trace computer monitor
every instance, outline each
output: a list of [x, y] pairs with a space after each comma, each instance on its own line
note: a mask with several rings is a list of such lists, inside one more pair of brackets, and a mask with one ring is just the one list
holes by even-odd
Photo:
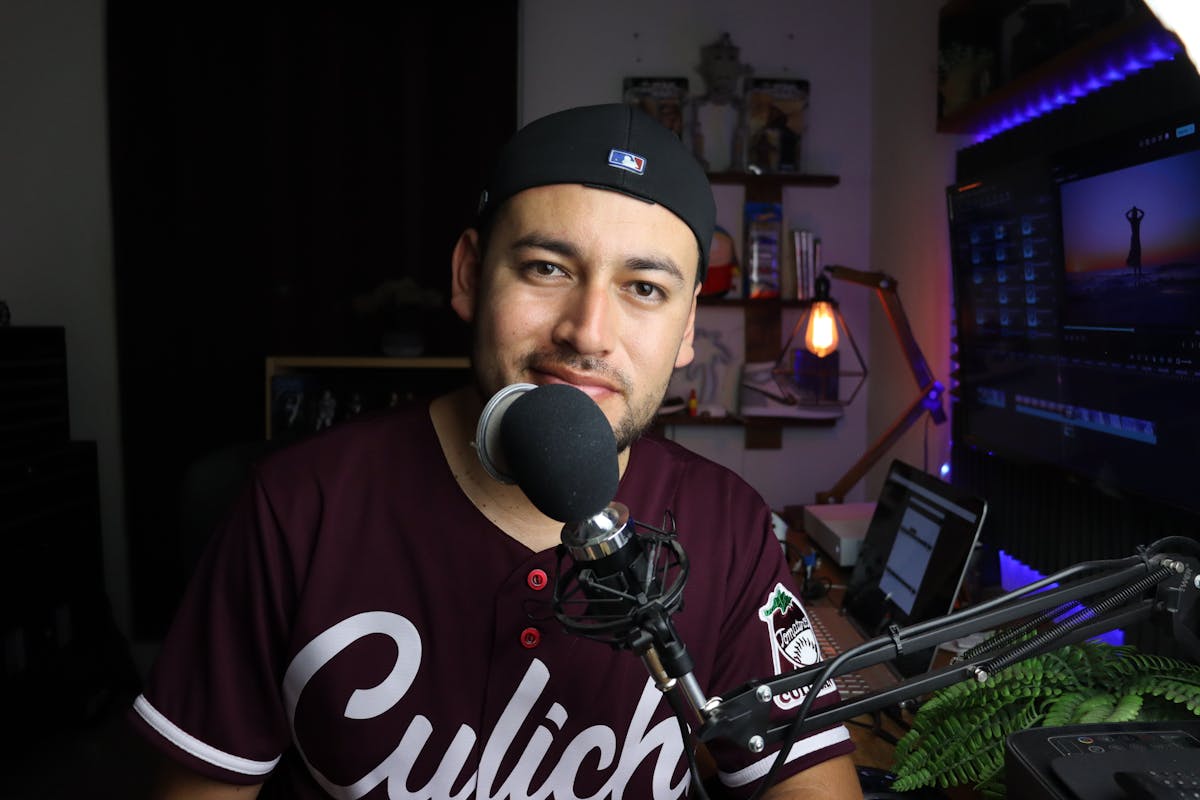
[[1200, 438], [1200, 274], [1200, 111], [1200, 107], [1156, 121], [1141, 121], [1123, 132], [1014, 165], [949, 188], [948, 201], [957, 318], [955, 443], [1020, 461], [1048, 463], [1094, 483], [1108, 493], [1138, 496], [1179, 508], [1200, 512], [1200, 499], [1191, 476]]
[[[894, 459], [880, 493], [860, 554], [848, 583], [844, 607], [867, 636], [880, 635], [891, 623], [904, 627], [950, 613], [967, 572], [968, 565], [986, 515], [987, 502], [902, 461]], [[896, 666], [903, 675], [917, 674], [928, 669], [933, 652], [928, 650], [899, 659]]]

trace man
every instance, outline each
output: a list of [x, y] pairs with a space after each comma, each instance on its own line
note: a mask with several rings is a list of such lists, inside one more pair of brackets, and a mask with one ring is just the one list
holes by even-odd
[[[696, 663], [695, 678], [709, 695], [799, 664], [801, 643], [815, 651], [761, 499], [734, 475], [667, 442], [638, 438], [652, 422], [673, 369], [690, 362], [697, 299], [715, 212], [706, 176], [676, 138], [643, 113], [615, 105], [574, 109], [534, 121], [508, 143], [481, 202], [479, 225], [461, 235], [452, 255], [452, 306], [474, 329], [473, 367], [478, 384], [423, 406], [351, 421], [266, 459], [203, 562], [132, 719], [172, 762], [162, 797], [248, 797], [263, 781], [286, 797], [541, 798], [677, 798], [689, 787], [679, 727], [638, 658], [562, 631], [548, 603], [562, 524], [540, 514], [518, 487], [491, 479], [471, 445], [483, 401], [513, 382], [571, 384], [590, 395], [617, 434], [622, 481], [617, 496], [637, 519], [655, 524], [670, 512], [693, 564], [685, 606], [673, 620]], [[800, 739], [769, 797], [826, 798], [860, 796], [841, 726]], [[775, 755], [716, 745], [720, 779], [741, 797], [751, 794]], [[786, 695], [775, 700], [780, 718], [801, 699]], [[817, 706], [836, 698], [827, 688]]]

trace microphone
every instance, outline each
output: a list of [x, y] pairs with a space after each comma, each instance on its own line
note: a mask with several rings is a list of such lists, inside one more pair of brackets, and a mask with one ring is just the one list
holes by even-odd
[[614, 500], [620, 479], [615, 437], [608, 421], [596, 403], [582, 391], [561, 383], [539, 386], [518, 382], [502, 389], [488, 401], [478, 422], [475, 445], [483, 466], [497, 481], [517, 484], [540, 512], [563, 523], [553, 604], [557, 618], [569, 632], [637, 652], [664, 693], [679, 683], [695, 710], [707, 702], [692, 674], [693, 664], [669, 617], [680, 607], [688, 568], [686, 556], [672, 533], [637, 525], [626, 506]]
[[615, 436], [607, 419], [597, 404], [585, 393], [569, 385], [555, 384], [540, 386], [520, 382], [503, 388], [485, 406], [477, 425], [476, 448], [485, 470], [500, 482], [518, 485], [534, 505], [547, 516], [561, 522], [578, 522], [600, 514], [616, 494], [619, 481], [619, 471]]

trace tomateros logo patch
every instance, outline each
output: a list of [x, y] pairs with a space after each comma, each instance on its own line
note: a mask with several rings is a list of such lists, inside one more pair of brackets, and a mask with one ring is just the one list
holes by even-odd
[[[802, 607], [790, 590], [778, 582], [759, 611], [759, 618], [766, 624], [774, 669], [776, 674], [813, 664], [820, 660], [820, 652], [815, 633]], [[807, 688], [774, 697], [775, 704], [782, 709], [794, 707], [803, 701]]]

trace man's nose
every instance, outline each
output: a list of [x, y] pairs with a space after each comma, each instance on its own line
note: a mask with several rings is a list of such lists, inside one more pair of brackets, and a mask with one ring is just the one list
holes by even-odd
[[555, 343], [567, 345], [577, 353], [589, 355], [605, 355], [611, 351], [615, 340], [618, 310], [607, 288], [602, 286], [581, 286], [571, 296], [558, 321], [554, 334]]

